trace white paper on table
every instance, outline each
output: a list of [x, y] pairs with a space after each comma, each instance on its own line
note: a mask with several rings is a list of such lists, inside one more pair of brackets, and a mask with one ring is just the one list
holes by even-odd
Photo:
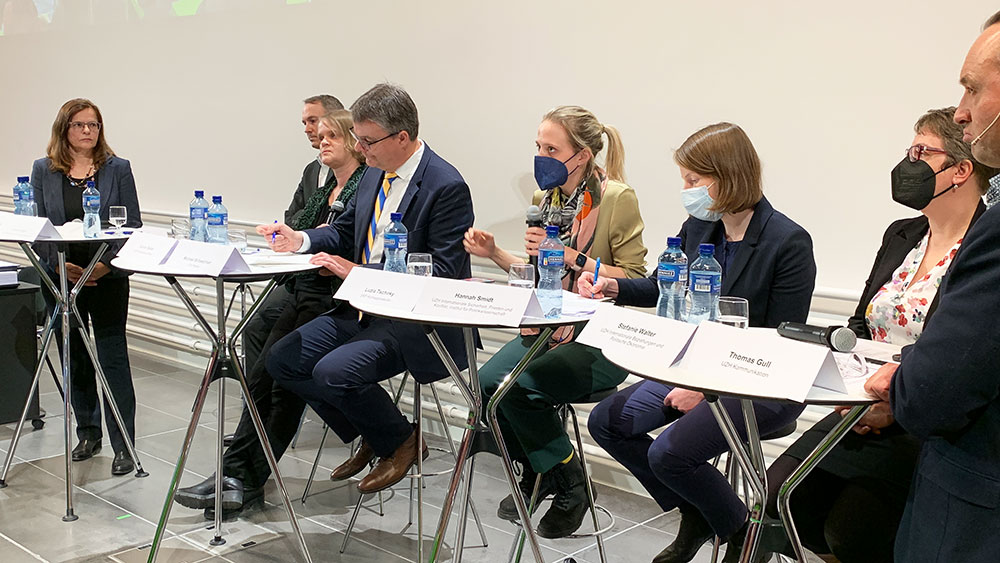
[[43, 240], [59, 240], [63, 238], [53, 226], [50, 220], [45, 217], [24, 216], [6, 212], [0, 212], [0, 236], [4, 239], [25, 242], [33, 242]]
[[161, 265], [167, 260], [177, 243], [176, 239], [163, 236], [158, 236], [144, 232], [135, 232], [125, 243], [115, 256], [137, 270], [143, 270]]
[[590, 301], [597, 304], [595, 313], [576, 341], [591, 346], [611, 355], [618, 354], [631, 355], [650, 365], [660, 364], [664, 367], [674, 364], [678, 360], [690, 341], [696, 329], [694, 325], [611, 304]]
[[525, 289], [501, 285], [487, 284], [444, 278], [427, 278], [413, 309], [414, 314], [444, 316], [457, 322], [472, 325], [495, 325], [511, 327], [518, 327], [535, 293]]
[[352, 269], [334, 296], [337, 299], [348, 301], [357, 306], [362, 307], [366, 304], [370, 304], [379, 309], [384, 308], [400, 309], [408, 312], [412, 310], [418, 299], [428, 278], [423, 276], [414, 276], [402, 273], [391, 272], [358, 266]]
[[888, 363], [893, 362], [892, 355], [900, 353], [901, 347], [897, 345], [885, 343], [864, 339], [858, 339], [853, 351], [868, 359], [872, 359]]
[[164, 262], [166, 268], [177, 273], [204, 275], [215, 277], [221, 274], [235, 274], [250, 273], [250, 268], [234, 246], [179, 239], [173, 250]]
[[270, 249], [259, 249], [242, 255], [245, 261], [252, 266], [308, 266], [314, 254], [299, 254], [287, 252], [278, 253]]

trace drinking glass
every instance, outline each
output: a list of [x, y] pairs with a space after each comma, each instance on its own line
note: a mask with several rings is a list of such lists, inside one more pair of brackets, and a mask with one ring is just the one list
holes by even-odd
[[247, 251], [247, 236], [245, 231], [241, 230], [228, 230], [228, 241], [229, 245], [234, 246], [241, 254], [245, 254]]
[[533, 264], [512, 264], [508, 272], [508, 285], [512, 287], [534, 289], [535, 271]]
[[169, 234], [170, 238], [181, 239], [188, 239], [190, 236], [190, 222], [186, 219], [171, 219], [171, 228]]
[[742, 329], [747, 329], [749, 322], [749, 309], [748, 302], [745, 298], [730, 296], [720, 296], [718, 304], [719, 312], [717, 322]]
[[121, 230], [121, 228], [127, 220], [127, 210], [125, 206], [109, 206], [109, 222], [113, 225], [116, 232]]
[[407, 255], [407, 273], [412, 275], [425, 276], [431, 276], [433, 273], [433, 263], [431, 254], [423, 253], [413, 253]]

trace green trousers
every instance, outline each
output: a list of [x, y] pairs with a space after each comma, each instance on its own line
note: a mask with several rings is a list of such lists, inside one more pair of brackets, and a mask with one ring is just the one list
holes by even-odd
[[[530, 362], [511, 390], [499, 403], [497, 417], [508, 450], [512, 458], [523, 462], [528, 461], [536, 473], [546, 472], [571, 455], [574, 449], [556, 409], [560, 404], [580, 402], [594, 392], [617, 387], [627, 376], [626, 372], [608, 361], [598, 349], [570, 341], [553, 349], [546, 349]], [[484, 404], [496, 391], [501, 382], [523, 357], [538, 336], [520, 336], [503, 346], [479, 371], [480, 382], [484, 393]]]

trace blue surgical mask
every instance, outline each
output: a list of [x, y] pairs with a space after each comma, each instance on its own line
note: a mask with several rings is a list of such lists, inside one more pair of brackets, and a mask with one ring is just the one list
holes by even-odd
[[573, 158], [581, 151], [578, 151], [565, 161], [561, 161], [556, 158], [538, 155], [534, 156], [534, 176], [537, 184], [543, 190], [550, 190], [563, 185], [567, 182], [569, 174], [575, 172], [576, 168], [572, 171], [568, 171], [564, 163]]
[[682, 189], [681, 194], [682, 203], [688, 214], [696, 218], [704, 221], [713, 222], [722, 218], [723, 213], [709, 210], [715, 204], [708, 191], [712, 184], [704, 186], [699, 186], [686, 189]]

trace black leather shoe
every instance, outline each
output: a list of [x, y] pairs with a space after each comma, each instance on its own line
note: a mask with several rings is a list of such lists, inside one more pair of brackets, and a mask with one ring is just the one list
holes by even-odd
[[652, 563], [687, 563], [693, 559], [702, 545], [714, 537], [714, 532], [701, 515], [696, 509], [692, 509], [691, 513], [682, 513], [678, 534], [674, 542], [653, 558]]
[[[527, 462], [522, 462], [522, 473], [518, 485], [526, 506], [528, 506], [531, 514], [535, 512], [543, 500], [555, 492], [555, 488], [551, 478], [547, 478], [544, 474], [540, 484], [537, 498], [533, 507], [529, 504], [538, 473], [533, 471]], [[509, 494], [499, 503], [497, 514], [499, 518], [509, 521], [516, 521], [520, 519], [513, 496]]]
[[[199, 484], [178, 490], [175, 495], [174, 500], [186, 508], [200, 509], [215, 508], [215, 476], [213, 475]], [[223, 495], [222, 502], [224, 511], [240, 509], [243, 505], [245, 492], [242, 482], [235, 478], [223, 476]]]
[[[238, 517], [241, 513], [259, 505], [263, 505], [264, 499], [264, 492], [262, 486], [261, 488], [247, 489], [243, 492], [242, 503], [239, 507], [234, 507], [230, 508], [232, 505], [227, 506], [224, 491], [223, 514], [223, 520], [227, 520]], [[213, 503], [212, 505], [204, 509], [204, 518], [207, 520], [215, 520], [215, 507]]]
[[586, 490], [587, 484], [582, 464], [578, 455], [574, 453], [573, 457], [568, 463], [558, 465], [549, 472], [556, 491], [550, 507], [540, 521], [537, 530], [539, 536], [550, 539], [562, 538], [572, 534], [580, 527], [589, 508], [588, 496]]
[[116, 476], [121, 475], [125, 475], [133, 471], [135, 467], [133, 459], [130, 456], [128, 452], [124, 450], [116, 453], [112, 465], [111, 473]]
[[94, 440], [85, 439], [81, 439], [72, 451], [72, 461], [82, 461], [91, 458], [101, 452], [101, 439]]

